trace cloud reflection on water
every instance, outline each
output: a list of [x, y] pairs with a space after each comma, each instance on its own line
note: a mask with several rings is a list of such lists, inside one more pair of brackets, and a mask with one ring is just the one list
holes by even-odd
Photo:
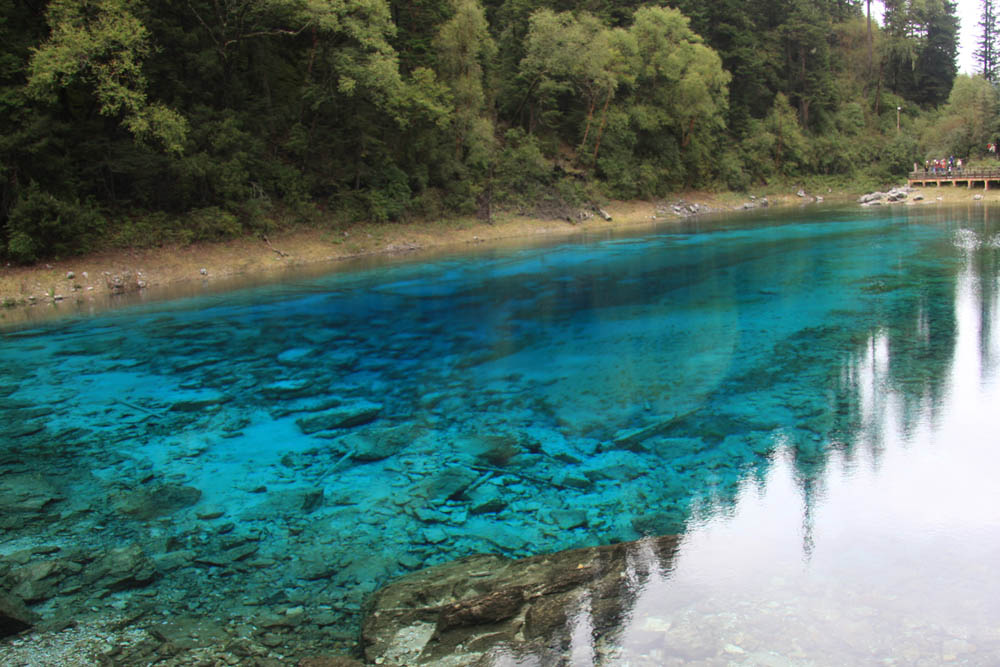
[[[1000, 559], [1000, 490], [995, 482], [1000, 459], [996, 436], [1000, 429], [1000, 389], [995, 362], [997, 349], [997, 248], [988, 242], [992, 225], [982, 231], [960, 230], [963, 263], [949, 294], [940, 291], [945, 282], [931, 282], [923, 292], [845, 357], [838, 390], [850, 394], [852, 430], [837, 435], [845, 441], [830, 450], [821, 467], [797, 465], [795, 447], [781, 444], [764, 479], [745, 479], [732, 506], [707, 504], [695, 509], [668, 578], [650, 578], [637, 594], [615, 658], [634, 664], [660, 664], [699, 659], [711, 664], [796, 664], [806, 660], [856, 664], [885, 660], [902, 663], [961, 660], [967, 664], [995, 664], [1000, 658], [1000, 585], [992, 569]], [[652, 644], [642, 629], [652, 619], [660, 619], [663, 630]]]
[[569, 664], [679, 665], [698, 660], [702, 664], [901, 664], [953, 662], [982, 665], [1000, 662], [1000, 585], [993, 568], [1000, 559], [1000, 492], [995, 479], [1000, 466], [1000, 405], [997, 264], [994, 224], [988, 221], [981, 229], [957, 229], [954, 242], [961, 250], [961, 267], [906, 286], [908, 296], [890, 304], [890, 316], [844, 355], [833, 389], [839, 410], [821, 457], [802, 456], [793, 437], [778, 434], [769, 467], [746, 472], [734, 499], [708, 494], [695, 503], [679, 548], [665, 562], [642, 541], [629, 551], [630, 594], [623, 597], [622, 625], [613, 632], [592, 634], [590, 644], [581, 643], [589, 626], [585, 600], [576, 616]]

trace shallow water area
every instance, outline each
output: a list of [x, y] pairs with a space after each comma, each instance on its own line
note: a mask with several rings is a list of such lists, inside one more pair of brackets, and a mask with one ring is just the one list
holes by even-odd
[[[672, 558], [639, 569], [619, 627], [609, 633], [577, 633], [564, 651], [573, 664], [941, 664], [996, 664], [1000, 659], [1000, 583], [991, 570], [1000, 555], [1000, 490], [991, 478], [998, 461], [998, 268], [1000, 220], [985, 209], [790, 211], [683, 223], [629, 234], [388, 264], [238, 291], [152, 304], [0, 333], [0, 586], [46, 617], [142, 613], [135, 623], [182, 615], [249, 623], [248, 639], [291, 656], [300, 648], [351, 651], [366, 597], [400, 575], [477, 552], [517, 557], [677, 533], [682, 539]], [[635, 559], [657, 559], [637, 546]]]

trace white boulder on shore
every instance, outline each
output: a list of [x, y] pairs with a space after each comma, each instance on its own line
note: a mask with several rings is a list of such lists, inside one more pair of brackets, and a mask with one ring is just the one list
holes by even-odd
[[886, 192], [881, 192], [877, 191], [863, 195], [858, 200], [862, 206], [876, 206], [885, 203], [893, 203], [906, 200], [913, 191], [912, 187], [906, 186], [904, 187], [894, 188]]

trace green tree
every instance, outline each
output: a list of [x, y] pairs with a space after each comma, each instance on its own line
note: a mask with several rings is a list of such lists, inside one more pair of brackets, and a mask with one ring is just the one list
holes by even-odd
[[628, 70], [621, 83], [624, 92], [616, 106], [613, 122], [609, 121], [609, 152], [598, 161], [600, 169], [625, 192], [629, 180], [635, 180], [639, 195], [661, 194], [667, 187], [703, 183], [710, 178], [715, 157], [723, 147], [729, 76], [722, 68], [720, 57], [691, 30], [688, 19], [678, 11], [670, 8], [644, 7], [635, 12], [633, 25], [626, 31], [615, 31], [616, 48], [623, 54]]
[[433, 141], [453, 146], [450, 156], [444, 149], [438, 163], [441, 185], [457, 197], [450, 203], [453, 208], [469, 207], [479, 194], [488, 176], [494, 153], [494, 126], [492, 118], [492, 105], [486, 95], [493, 90], [486, 86], [487, 67], [495, 56], [496, 47], [489, 33], [484, 11], [478, 0], [452, 0], [454, 13], [441, 27], [433, 42], [437, 60], [438, 79], [447, 86], [453, 110], [450, 114], [450, 124], [446, 136], [435, 135]]
[[978, 24], [980, 30], [977, 42], [977, 46], [973, 56], [977, 65], [977, 72], [983, 76], [987, 81], [993, 82], [997, 76], [998, 60], [1000, 56], [1000, 45], [998, 45], [998, 35], [1000, 35], [1000, 20], [994, 0], [980, 0], [980, 18]]
[[779, 93], [775, 98], [772, 108], [764, 120], [753, 122], [750, 133], [742, 143], [741, 147], [746, 168], [754, 181], [765, 182], [774, 175], [790, 176], [802, 172], [807, 165], [808, 153], [808, 142], [799, 123], [798, 114], [784, 94]]
[[473, 163], [483, 166], [487, 163], [492, 143], [492, 123], [488, 116], [489, 108], [484, 82], [485, 68], [495, 56], [496, 47], [488, 32], [484, 11], [478, 0], [453, 0], [454, 16], [443, 24], [433, 43], [437, 54], [439, 79], [448, 85], [455, 109], [452, 123], [454, 128], [456, 157], [461, 158], [463, 152], [467, 152]]
[[700, 0], [679, 0], [676, 6], [691, 19], [691, 26], [721, 57], [724, 69], [731, 73], [728, 126], [735, 134], [741, 136], [747, 131], [749, 119], [765, 115], [771, 103], [780, 65], [778, 54], [767, 46], [765, 35], [772, 27], [768, 22], [768, 12], [762, 10], [760, 2], [740, 0], [718, 0], [714, 2], [704, 2]]
[[119, 117], [131, 133], [140, 140], [152, 139], [161, 142], [167, 150], [178, 153], [182, 150], [187, 127], [182, 115], [162, 104], [150, 102], [146, 93], [146, 79], [141, 65], [152, 49], [147, 28], [132, 10], [132, 3], [125, 0], [98, 0], [89, 4], [76, 0], [54, 0], [47, 6], [46, 17], [52, 31], [51, 37], [34, 52], [30, 65], [29, 92], [34, 95], [54, 99], [59, 91], [80, 82], [88, 86], [100, 105], [100, 112], [106, 116]]
[[947, 103], [942, 110], [937, 121], [928, 127], [923, 136], [921, 144], [926, 155], [953, 155], [965, 157], [979, 157], [987, 154], [986, 145], [994, 141], [1000, 126], [1000, 97], [996, 88], [981, 75], [970, 77], [964, 74], [957, 77]]
[[956, 3], [947, 1], [927, 0], [923, 10], [923, 21], [925, 28], [922, 44], [915, 66], [915, 74], [916, 86], [909, 97], [918, 103], [930, 106], [936, 106], [946, 102], [958, 71], [957, 64], [959, 22], [956, 13]]
[[567, 109], [586, 109], [580, 141], [581, 149], [588, 143], [596, 107], [599, 103], [607, 106], [617, 86], [619, 55], [612, 47], [609, 30], [595, 17], [587, 13], [573, 14], [542, 9], [532, 14], [524, 54], [520, 64], [520, 74], [531, 110], [531, 116], [544, 126], [553, 129], [565, 124]]
[[946, 99], [957, 71], [955, 60], [957, 54], [958, 22], [955, 4], [947, 0], [887, 0], [885, 19], [886, 38], [883, 42], [883, 50], [881, 67], [890, 90], [917, 104], [933, 105], [943, 103]]
[[783, 90], [797, 106], [802, 127], [810, 128], [813, 123], [813, 116], [831, 109], [835, 97], [831, 70], [829, 37], [832, 33], [832, 22], [828, 14], [823, 12], [822, 5], [811, 0], [792, 0], [788, 9], [788, 17], [776, 31], [782, 43], [786, 61], [784, 70], [786, 82]]

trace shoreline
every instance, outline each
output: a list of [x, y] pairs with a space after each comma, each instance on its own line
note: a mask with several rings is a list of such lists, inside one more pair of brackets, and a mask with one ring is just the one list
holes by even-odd
[[[497, 216], [491, 224], [470, 217], [401, 223], [357, 223], [342, 231], [316, 226], [295, 228], [264, 238], [248, 236], [219, 242], [140, 249], [117, 249], [23, 266], [0, 266], [0, 327], [21, 325], [88, 312], [98, 312], [143, 299], [159, 300], [252, 282], [279, 281], [282, 276], [312, 269], [319, 273], [332, 271], [350, 262], [375, 257], [408, 256], [459, 250], [471, 246], [489, 246], [520, 239], [569, 237], [581, 233], [613, 230], [685, 219], [671, 210], [671, 203], [631, 201], [609, 203], [610, 222], [597, 215], [574, 224], [565, 220], [545, 220], [507, 214]], [[701, 206], [704, 213], [724, 213], [739, 209], [748, 198], [740, 198], [739, 206], [733, 206], [734, 196], [729, 194], [688, 193], [676, 199]], [[771, 196], [772, 206], [787, 197]]]
[[[474, 245], [494, 245], [518, 239], [566, 237], [582, 233], [623, 229], [648, 224], [677, 222], [697, 215], [728, 214], [761, 209], [760, 199], [749, 194], [690, 192], [662, 201], [613, 201], [604, 207], [612, 219], [604, 220], [599, 214], [577, 223], [504, 214], [489, 224], [469, 217], [401, 223], [358, 223], [345, 230], [324, 229], [320, 226], [294, 228], [267, 238], [243, 237], [220, 242], [141, 249], [118, 249], [24, 266], [0, 266], [0, 327], [29, 324], [84, 312], [95, 313], [142, 299], [165, 300], [206, 289], [227, 290], [227, 284], [279, 280], [282, 275], [313, 268], [317, 273], [336, 270], [338, 265], [365, 258], [447, 252]], [[1000, 190], [986, 191], [930, 187], [919, 189], [925, 200], [900, 202], [894, 206], [1000, 202]], [[766, 194], [769, 207], [813, 204], [819, 202], [847, 204], [857, 202], [858, 193], [828, 191], [818, 199], [811, 191], [802, 197], [793, 192]], [[698, 206], [694, 213], [673, 211], [678, 202]]]

